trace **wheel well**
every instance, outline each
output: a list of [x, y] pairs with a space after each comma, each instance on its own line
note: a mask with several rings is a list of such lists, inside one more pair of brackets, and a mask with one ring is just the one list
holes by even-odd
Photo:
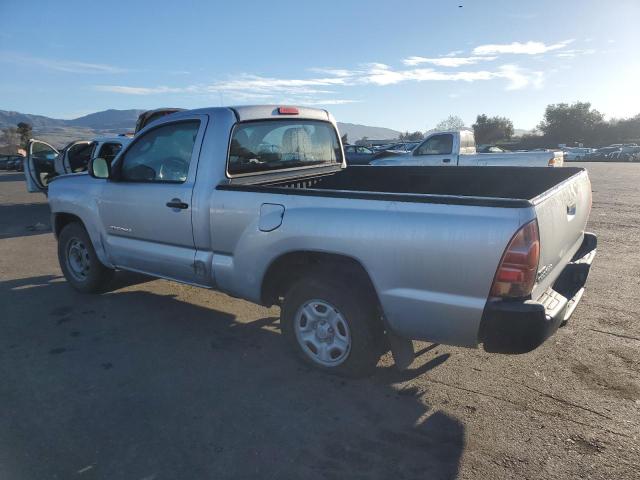
[[54, 231], [56, 238], [58, 237], [64, 227], [70, 223], [77, 222], [83, 225], [82, 220], [77, 216], [72, 214], [66, 213], [56, 213], [54, 221]]
[[347, 280], [350, 285], [359, 285], [363, 292], [369, 295], [379, 308], [380, 304], [375, 288], [367, 272], [359, 261], [351, 257], [337, 254], [309, 251], [299, 251], [284, 254], [271, 263], [263, 279], [261, 293], [262, 303], [269, 306], [280, 303], [280, 300], [294, 283], [312, 270], [319, 271], [333, 275], [340, 275], [343, 280]]

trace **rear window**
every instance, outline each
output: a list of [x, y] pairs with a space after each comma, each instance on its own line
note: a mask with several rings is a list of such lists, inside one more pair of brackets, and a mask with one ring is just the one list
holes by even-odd
[[329, 165], [342, 163], [342, 155], [338, 138], [335, 130], [332, 124], [326, 122], [309, 120], [296, 120], [291, 119], [251, 122], [238, 124], [233, 132], [229, 150], [228, 173], [232, 175], [300, 167], [315, 166], [323, 164]]

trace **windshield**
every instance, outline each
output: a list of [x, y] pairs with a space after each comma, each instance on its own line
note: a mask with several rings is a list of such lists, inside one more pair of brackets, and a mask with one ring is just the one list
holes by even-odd
[[308, 120], [292, 120], [253, 121], [240, 124], [233, 131], [229, 150], [228, 169], [229, 174], [240, 174], [271, 170], [310, 166], [325, 164], [342, 164], [342, 154], [337, 134], [333, 125], [327, 122]]

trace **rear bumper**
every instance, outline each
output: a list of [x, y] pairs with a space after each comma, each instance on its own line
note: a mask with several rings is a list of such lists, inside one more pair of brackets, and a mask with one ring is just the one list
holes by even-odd
[[525, 353], [535, 349], [554, 333], [562, 325], [567, 322], [582, 297], [590, 268], [596, 253], [597, 237], [591, 233], [585, 233], [582, 245], [554, 283], [537, 301], [529, 300], [490, 300], [485, 307], [480, 328], [479, 340], [487, 352], [514, 354]]

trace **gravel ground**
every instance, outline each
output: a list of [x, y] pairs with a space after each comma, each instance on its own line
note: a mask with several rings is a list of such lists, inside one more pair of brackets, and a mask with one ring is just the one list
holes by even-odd
[[640, 164], [588, 164], [595, 194], [589, 229], [599, 235], [599, 247], [585, 296], [569, 324], [536, 351], [522, 356], [496, 356], [473, 350], [417, 342], [420, 353], [410, 370], [399, 373], [386, 355], [371, 379], [350, 381], [324, 375], [299, 364], [284, 347], [278, 328], [278, 310], [260, 307], [213, 292], [120, 272], [110, 293], [94, 296], [75, 293], [61, 277], [44, 196], [25, 193], [22, 174], [0, 172], [0, 479], [224, 479], [407, 478], [433, 479], [592, 478], [638, 479], [640, 468], [640, 231]]

